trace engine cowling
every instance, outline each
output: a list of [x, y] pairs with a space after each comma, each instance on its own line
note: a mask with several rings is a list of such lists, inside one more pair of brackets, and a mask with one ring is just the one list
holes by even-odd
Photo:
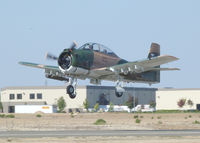
[[61, 53], [58, 59], [58, 64], [61, 71], [66, 74], [74, 74], [81, 75], [85, 75], [89, 73], [89, 71], [83, 68], [78, 67], [74, 66], [72, 66], [72, 62], [73, 58], [74, 58], [70, 52], [64, 52], [62, 53]]
[[69, 69], [69, 68], [72, 64], [72, 57], [70, 53], [68, 52], [64, 52], [62, 53], [61, 53], [58, 59], [58, 63], [59, 67], [63, 70], [65, 70]]

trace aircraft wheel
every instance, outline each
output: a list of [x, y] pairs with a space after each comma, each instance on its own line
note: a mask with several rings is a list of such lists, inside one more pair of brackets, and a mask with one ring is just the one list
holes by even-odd
[[74, 87], [72, 85], [68, 85], [70, 86], [67, 86], [67, 94], [71, 95], [74, 94]]
[[72, 93], [73, 94], [69, 94], [69, 96], [72, 100], [73, 99], [76, 97], [76, 94]]
[[122, 97], [123, 93], [124, 92], [119, 92], [115, 91], [115, 95], [118, 97]]

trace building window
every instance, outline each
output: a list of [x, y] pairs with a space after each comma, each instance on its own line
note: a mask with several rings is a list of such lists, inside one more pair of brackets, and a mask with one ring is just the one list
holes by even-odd
[[15, 95], [14, 94], [10, 94], [9, 97], [10, 100], [14, 100], [15, 99]]
[[42, 94], [40, 93], [37, 94], [37, 99], [42, 99]]
[[30, 94], [30, 99], [35, 99], [35, 94], [33, 93]]
[[22, 99], [22, 94], [17, 94], [17, 99]]

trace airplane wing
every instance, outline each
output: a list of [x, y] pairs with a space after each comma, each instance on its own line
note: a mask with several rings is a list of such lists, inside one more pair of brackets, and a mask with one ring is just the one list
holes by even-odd
[[177, 58], [172, 56], [166, 55], [164, 55], [162, 56], [155, 57], [151, 59], [147, 59], [133, 62], [129, 62], [124, 64], [116, 65], [115, 66], [98, 69], [92, 70], [91, 74], [92, 73], [97, 76], [102, 77], [112, 77], [117, 74], [125, 74], [125, 76], [128, 72], [143, 73], [141, 72], [152, 71], [164, 71], [181, 70], [177, 68], [164, 68], [156, 67], [173, 61], [175, 61], [179, 59]]
[[48, 69], [59, 70], [59, 67], [56, 66], [52, 66], [39, 64], [27, 62], [19, 62], [19, 64], [26, 66], [37, 68], [44, 69]]
[[36, 68], [45, 69], [45, 74], [47, 78], [58, 80], [64, 81], [68, 81], [69, 79], [60, 71], [59, 67], [55, 66], [45, 65], [33, 63], [27, 62], [19, 62], [19, 64], [26, 66], [32, 67]]
[[114, 67], [110, 67], [108, 68], [112, 71], [117, 71], [119, 73], [134, 72], [139, 73], [149, 71], [162, 70], [160, 71], [169, 70], [180, 70], [177, 68], [156, 68], [156, 67], [161, 65], [164, 64], [174, 61], [178, 60], [178, 58], [172, 56], [166, 55], [161, 56], [155, 57], [151, 59], [147, 59], [138, 61], [132, 62], [127, 63], [113, 66]]

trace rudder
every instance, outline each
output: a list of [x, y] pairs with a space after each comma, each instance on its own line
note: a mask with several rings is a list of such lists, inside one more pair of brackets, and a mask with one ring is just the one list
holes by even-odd
[[160, 45], [156, 43], [152, 43], [150, 49], [148, 56], [149, 59], [153, 58], [151, 57], [156, 57], [160, 55]]

